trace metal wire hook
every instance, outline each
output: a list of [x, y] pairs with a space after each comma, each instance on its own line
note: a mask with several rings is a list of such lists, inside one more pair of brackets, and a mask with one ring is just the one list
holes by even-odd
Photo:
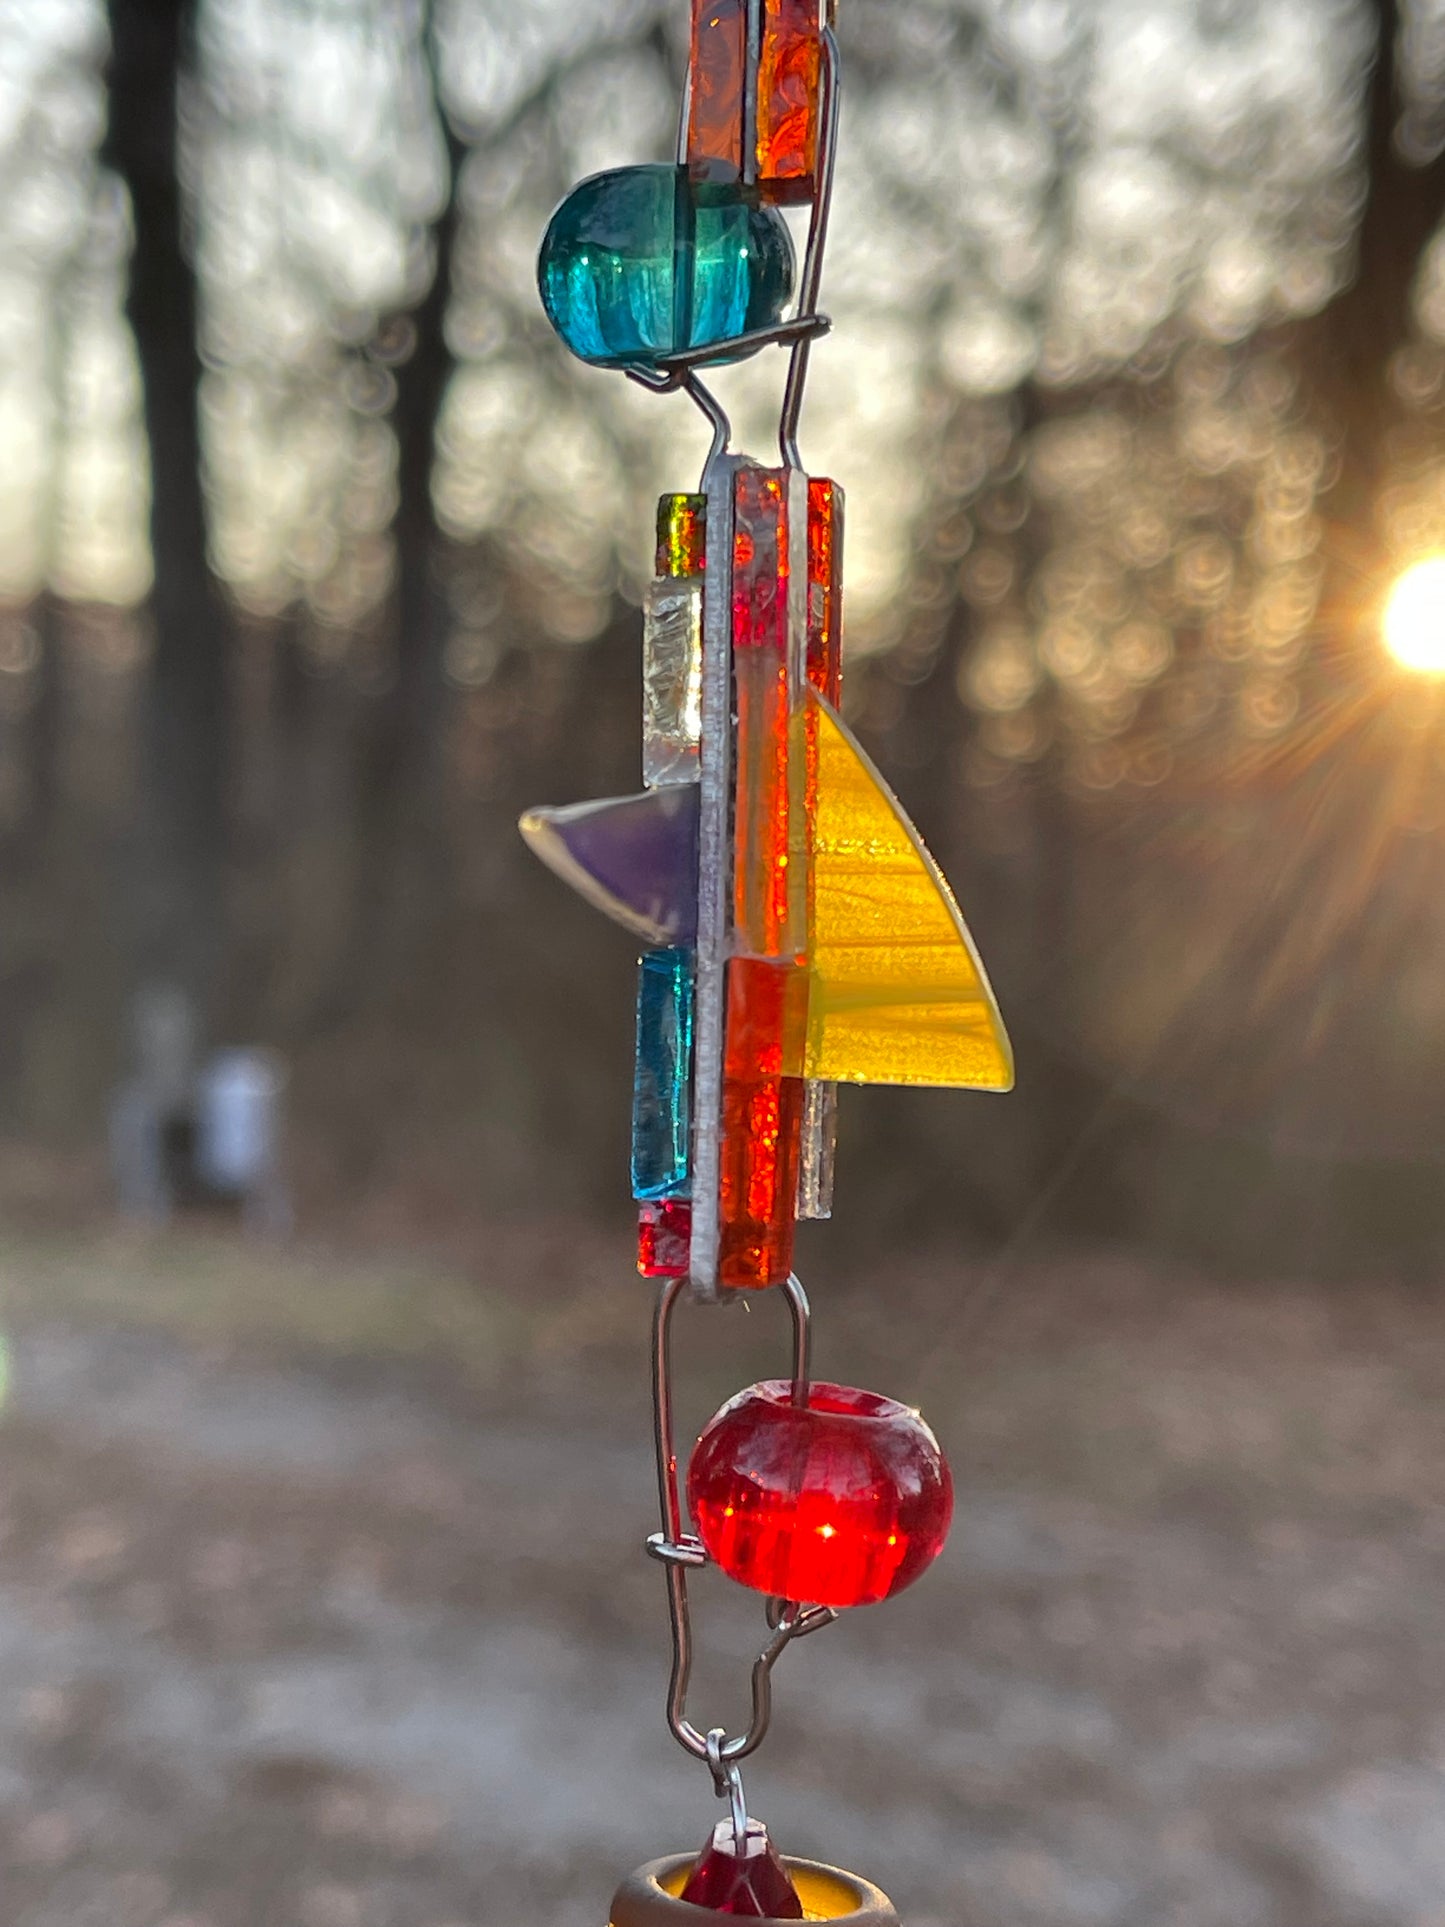
[[705, 493], [714, 466], [727, 452], [732, 432], [730, 419], [719, 401], [697, 376], [695, 368], [716, 350], [702, 349], [662, 361], [656, 366], [629, 363], [623, 370], [627, 377], [652, 392], [662, 394], [684, 391], [706, 417], [713, 432], [713, 439], [703, 468], [700, 490]]
[[730, 419], [715, 395], [705, 385], [689, 367], [682, 372], [680, 384], [711, 424], [713, 431], [713, 439], [701, 474], [700, 491], [706, 494], [715, 465], [727, 452], [732, 432]]
[[[662, 1532], [649, 1538], [648, 1551], [666, 1565], [673, 1657], [667, 1702], [667, 1724], [680, 1745], [697, 1759], [709, 1759], [709, 1738], [687, 1718], [686, 1704], [693, 1652], [686, 1568], [706, 1563], [706, 1554], [698, 1541], [683, 1533], [673, 1429], [670, 1336], [673, 1311], [687, 1286], [687, 1279], [671, 1279], [661, 1288], [654, 1323], [653, 1364], [654, 1435]], [[751, 1717], [744, 1733], [718, 1740], [718, 1758], [725, 1764], [746, 1759], [762, 1743], [771, 1721], [771, 1675], [778, 1658], [791, 1642], [834, 1620], [835, 1609], [785, 1602], [777, 1616], [768, 1618], [773, 1635], [753, 1664], [751, 1678]], [[793, 1403], [807, 1404], [811, 1365], [810, 1305], [801, 1282], [793, 1274], [780, 1288], [788, 1300], [793, 1328]]]

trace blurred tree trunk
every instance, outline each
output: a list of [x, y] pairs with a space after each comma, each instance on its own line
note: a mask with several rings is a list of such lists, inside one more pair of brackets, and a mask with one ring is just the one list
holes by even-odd
[[1367, 197], [1358, 232], [1354, 273], [1350, 284], [1300, 331], [1297, 355], [1345, 432], [1343, 469], [1331, 499], [1331, 518], [1352, 522], [1362, 542], [1368, 543], [1385, 456], [1384, 432], [1399, 412], [1391, 385], [1391, 358], [1411, 336], [1411, 290], [1422, 251], [1445, 212], [1445, 154], [1415, 166], [1402, 157], [1395, 138], [1401, 110], [1396, 75], [1400, 10], [1394, 0], [1376, 0], [1378, 39], [1367, 104], [1364, 162], [1368, 172]]
[[139, 844], [132, 910], [137, 987], [167, 983], [183, 991], [197, 1025], [203, 1026], [220, 956], [228, 737], [228, 616], [208, 567], [198, 408], [201, 363], [198, 349], [196, 282], [186, 247], [184, 203], [178, 167], [178, 118], [194, 20], [194, 0], [110, 0], [109, 129], [102, 156], [127, 184], [133, 212], [135, 244], [126, 306], [140, 362], [152, 475], [151, 537], [155, 574], [150, 606], [154, 630], [140, 776]]
[[438, 574], [439, 537], [430, 493], [437, 427], [454, 365], [444, 330], [453, 276], [453, 262], [460, 219], [457, 189], [465, 148], [447, 131], [447, 144], [452, 188], [448, 203], [434, 231], [435, 269], [430, 288], [414, 314], [415, 344], [411, 357], [398, 368], [395, 424], [398, 441], [399, 498], [395, 529], [398, 554], [396, 726], [401, 735], [401, 762], [426, 762], [435, 746], [448, 618], [446, 594]]
[[446, 203], [432, 231], [433, 272], [425, 295], [409, 316], [412, 350], [397, 364], [393, 423], [398, 443], [398, 504], [393, 529], [397, 553], [395, 687], [383, 710], [372, 758], [372, 787], [405, 804], [394, 792], [423, 781], [435, 762], [448, 614], [445, 590], [438, 574], [439, 536], [432, 503], [431, 486], [437, 426], [454, 366], [445, 327], [453, 282], [453, 267], [461, 219], [458, 188], [467, 149], [450, 128], [439, 85], [432, 7], [427, 6], [421, 26], [423, 52], [431, 79], [435, 112], [445, 141], [450, 185]]
[[334, 1025], [359, 1001], [379, 993], [406, 969], [436, 923], [451, 879], [442, 791], [444, 658], [450, 616], [447, 592], [439, 568], [442, 538], [436, 522], [431, 489], [438, 423], [455, 364], [445, 332], [461, 218], [458, 185], [467, 150], [449, 126], [439, 81], [432, 6], [426, 7], [420, 28], [438, 122], [446, 145], [449, 181], [447, 200], [430, 236], [434, 267], [426, 293], [409, 315], [411, 350], [395, 366], [396, 394], [392, 417], [398, 448], [398, 504], [392, 527], [396, 553], [394, 684], [379, 700], [363, 738], [358, 799], [362, 854], [353, 928], [320, 1021]]

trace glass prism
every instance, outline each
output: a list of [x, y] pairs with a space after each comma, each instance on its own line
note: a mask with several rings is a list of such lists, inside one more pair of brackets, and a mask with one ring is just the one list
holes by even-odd
[[718, 1822], [678, 1897], [702, 1908], [734, 1916], [781, 1920], [804, 1919], [802, 1903], [783, 1861], [772, 1844], [762, 1821], [749, 1817], [743, 1839], [737, 1839], [731, 1819]]
[[702, 635], [702, 584], [699, 578], [680, 580], [664, 576], [649, 585], [644, 606], [643, 645], [643, 779], [649, 789], [698, 781], [701, 719]]
[[693, 1012], [693, 958], [690, 950], [672, 947], [646, 952], [640, 960], [637, 1007], [631, 1162], [633, 1196], [639, 1200], [686, 1197], [689, 1189], [690, 1089]]
[[774, 209], [746, 205], [740, 194], [700, 193], [682, 167], [645, 163], [592, 176], [573, 189], [554, 214], [543, 240], [538, 267], [539, 293], [548, 318], [568, 348], [582, 359], [601, 366], [650, 366], [685, 349], [718, 345], [778, 321], [791, 290], [794, 265], [792, 243], [782, 216]]

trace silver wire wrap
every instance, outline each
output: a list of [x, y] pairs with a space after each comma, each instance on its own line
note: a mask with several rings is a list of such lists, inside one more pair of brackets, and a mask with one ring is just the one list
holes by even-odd
[[[694, 1657], [686, 1569], [708, 1563], [700, 1542], [683, 1532], [673, 1433], [670, 1338], [672, 1315], [688, 1281], [674, 1278], [661, 1287], [654, 1324], [653, 1395], [656, 1460], [662, 1531], [648, 1539], [647, 1551], [666, 1565], [673, 1657], [667, 1704], [668, 1726], [681, 1747], [698, 1759], [708, 1761], [715, 1771], [745, 1759], [761, 1744], [771, 1721], [771, 1675], [777, 1660], [792, 1641], [833, 1622], [837, 1609], [784, 1600], [769, 1602], [768, 1621], [772, 1636], [753, 1663], [751, 1679], [751, 1718], [745, 1732], [728, 1738], [720, 1728], [704, 1734], [687, 1716], [687, 1694]], [[809, 1302], [801, 1283], [794, 1274], [779, 1288], [788, 1300], [793, 1326], [793, 1403], [806, 1406], [810, 1380], [811, 1342]]]

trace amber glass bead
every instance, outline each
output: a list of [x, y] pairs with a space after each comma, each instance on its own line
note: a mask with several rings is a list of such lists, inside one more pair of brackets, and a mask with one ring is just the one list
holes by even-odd
[[915, 1410], [867, 1391], [820, 1382], [810, 1385], [806, 1406], [794, 1405], [790, 1381], [770, 1380], [754, 1385], [731, 1399], [705, 1427], [694, 1450], [687, 1476], [688, 1503], [697, 1534], [715, 1562], [736, 1581], [766, 1594], [842, 1608], [874, 1603], [901, 1591], [919, 1577], [945, 1544], [952, 1514], [952, 1480], [936, 1438]]
[[803, 1919], [803, 1908], [787, 1869], [771, 1842], [763, 1822], [750, 1818], [744, 1837], [739, 1841], [730, 1819], [718, 1822], [681, 1892], [680, 1899], [715, 1912], [758, 1919]]

